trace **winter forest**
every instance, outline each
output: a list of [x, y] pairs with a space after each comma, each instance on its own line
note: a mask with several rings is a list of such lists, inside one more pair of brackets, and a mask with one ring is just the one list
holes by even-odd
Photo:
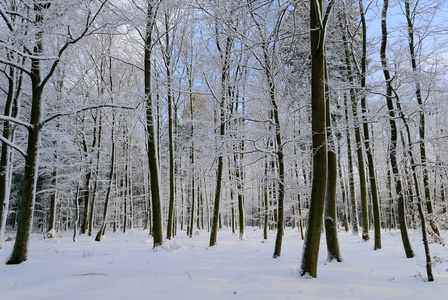
[[[174, 250], [204, 242], [203, 249], [222, 249], [221, 239], [232, 242], [235, 248], [250, 248], [252, 238], [260, 241], [271, 271], [282, 258], [285, 250], [295, 246], [293, 279], [300, 285], [316, 284], [300, 278], [320, 278], [320, 268], [331, 262], [335, 273], [350, 257], [346, 244], [364, 248], [367, 254], [388, 257], [386, 241], [395, 239], [397, 257], [419, 271], [420, 282], [443, 280], [448, 284], [448, 253], [444, 240], [448, 227], [448, 157], [446, 152], [448, 140], [448, 67], [446, 18], [448, 5], [444, 0], [63, 0], [0, 0], [0, 250], [4, 280], [31, 259], [42, 243], [70, 240], [63, 249], [101, 245], [116, 237], [148, 239], [147, 255], [160, 255], [157, 249]], [[412, 288], [417, 278], [412, 278], [404, 288]], [[207, 250], [207, 256], [222, 254]], [[444, 266], [433, 272], [438, 263]], [[169, 255], [163, 261], [170, 265]]]

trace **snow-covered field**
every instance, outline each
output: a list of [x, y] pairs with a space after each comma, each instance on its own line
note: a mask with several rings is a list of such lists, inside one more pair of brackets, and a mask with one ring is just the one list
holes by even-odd
[[302, 246], [299, 233], [288, 228], [284, 237], [281, 257], [272, 259], [275, 233], [271, 233], [268, 241], [263, 241], [262, 231], [257, 228], [248, 228], [247, 240], [241, 241], [229, 231], [221, 231], [218, 235], [218, 247], [208, 248], [209, 235], [206, 231], [200, 232], [191, 239], [182, 232], [175, 238], [156, 250], [152, 250], [152, 239], [147, 232], [136, 230], [123, 234], [107, 232], [101, 242], [95, 242], [93, 237], [80, 236], [75, 244], [69, 232], [66, 236], [52, 239], [43, 239], [42, 235], [36, 234], [31, 237], [29, 259], [24, 263], [12, 266], [4, 264], [13, 247], [13, 241], [5, 242], [0, 252], [0, 299], [165, 299], [407, 299], [448, 299], [448, 248], [438, 244], [431, 244], [431, 254], [438, 259], [434, 261], [435, 282], [425, 282], [426, 274], [424, 264], [423, 245], [418, 231], [410, 232], [416, 256], [412, 259], [405, 259], [399, 231], [383, 232], [383, 250], [373, 251], [373, 241], [362, 242], [360, 237], [340, 232], [340, 245], [346, 261], [339, 263], [326, 263], [326, 247], [324, 237], [322, 239], [317, 279], [304, 279], [299, 274]]

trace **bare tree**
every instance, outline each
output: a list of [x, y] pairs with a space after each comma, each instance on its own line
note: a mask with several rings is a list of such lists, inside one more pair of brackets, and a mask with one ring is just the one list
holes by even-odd
[[[85, 26], [75, 37], [69, 29], [65, 34], [66, 40], [63, 45], [59, 48], [53, 60], [45, 74], [42, 62], [48, 59], [44, 52], [44, 35], [48, 33], [45, 26], [48, 21], [52, 7], [58, 9], [61, 3], [57, 3], [41, 0], [43, 1], [34, 1], [29, 5], [30, 14], [30, 18], [21, 18], [20, 22], [26, 22], [34, 30], [30, 31], [32, 44], [26, 45], [23, 51], [16, 54], [23, 57], [29, 57], [30, 61], [30, 68], [20, 66], [7, 58], [0, 58], [0, 62], [20, 69], [30, 77], [32, 93], [30, 123], [22, 123], [28, 130], [28, 139], [27, 150], [23, 152], [26, 161], [25, 165], [21, 207], [21, 211], [19, 217], [18, 229], [13, 251], [11, 256], [6, 263], [11, 264], [18, 264], [27, 259], [28, 249], [28, 242], [31, 229], [34, 207], [38, 165], [38, 160], [42, 127], [46, 123], [43, 119], [43, 112], [44, 110], [43, 99], [44, 88], [54, 73], [63, 53], [73, 44], [92, 32], [92, 26], [95, 22], [98, 15], [108, 0], [100, 1], [99, 6], [94, 12], [89, 6], [87, 12]], [[13, 35], [18, 27], [10, 18], [11, 14], [2, 14], [1, 16]], [[1, 3], [3, 12], [8, 10], [4, 10], [4, 3]]]

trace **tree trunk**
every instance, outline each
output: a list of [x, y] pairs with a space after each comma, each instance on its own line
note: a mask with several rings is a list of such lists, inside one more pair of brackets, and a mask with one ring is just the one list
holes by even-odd
[[[222, 49], [218, 40], [218, 36], [216, 37], [218, 50], [221, 56], [221, 98], [219, 102], [220, 116], [219, 137], [223, 139], [226, 132], [226, 117], [227, 99], [226, 93], [228, 84], [231, 52], [233, 45], [233, 39], [231, 35], [227, 35], [226, 41], [224, 50]], [[221, 194], [221, 190], [223, 170], [224, 161], [223, 160], [223, 153], [219, 153], [218, 160], [216, 183], [215, 195], [213, 212], [212, 225], [211, 229], [209, 247], [216, 245], [218, 228], [222, 228], [219, 224], [220, 215], [219, 211]]]
[[[10, 148], [6, 143], [2, 142], [2, 145], [0, 157], [0, 250], [2, 246], [7, 218], [9, 210], [10, 196], [12, 173], [12, 166], [11, 162], [13, 159], [13, 153]], [[9, 116], [17, 118], [19, 114], [20, 101], [22, 90], [22, 72], [10, 67], [8, 79], [8, 92], [4, 112], [4, 116]], [[2, 137], [7, 141], [14, 142], [14, 137], [15, 125], [8, 121], [4, 121]]]
[[88, 213], [90, 194], [90, 183], [92, 175], [92, 171], [89, 171], [86, 175], [86, 183], [82, 195], [83, 193], [83, 203], [84, 203], [83, 207], [83, 211], [81, 229], [81, 234], [85, 234], [87, 230], [88, 220]]
[[[56, 218], [57, 202], [57, 167], [55, 167], [53, 171], [52, 178], [52, 186], [54, 187], [54, 191], [51, 193], [50, 198], [50, 213], [48, 230], [47, 235], [48, 238], [52, 238], [55, 237], [55, 222]], [[55, 160], [57, 160], [57, 155], [55, 155]]]
[[76, 242], [77, 232], [77, 228], [79, 220], [79, 203], [78, 199], [79, 195], [79, 183], [76, 189], [75, 200], [75, 216], [74, 225], [73, 238], [73, 242]]
[[18, 264], [27, 260], [29, 236], [32, 228], [37, 176], [39, 148], [41, 132], [41, 117], [43, 108], [42, 97], [42, 89], [40, 85], [40, 61], [36, 58], [32, 63], [33, 67], [32, 88], [31, 126], [28, 131], [28, 144], [26, 152], [27, 156], [25, 160], [25, 167], [19, 218], [16, 238], [12, 255], [7, 262], [7, 264]]
[[361, 19], [362, 31], [362, 51], [361, 74], [361, 90], [362, 88], [361, 102], [363, 126], [364, 140], [365, 149], [368, 162], [369, 179], [372, 198], [373, 215], [374, 223], [374, 250], [381, 249], [381, 229], [380, 208], [374, 162], [371, 144], [369, 126], [366, 114], [367, 114], [366, 93], [367, 59], [367, 28], [363, 4], [363, 0], [359, 0], [359, 7]]
[[[423, 175], [424, 193], [425, 197], [424, 200], [427, 210], [430, 215], [430, 225], [434, 232], [440, 237], [440, 231], [435, 220], [432, 216], [434, 213], [431, 197], [428, 170], [426, 165], [427, 157], [426, 159], [425, 126], [425, 112], [419, 76], [419, 75], [412, 77], [416, 78], [415, 87], [415, 91], [418, 104], [420, 108], [419, 111], [419, 132], [420, 140], [419, 144], [420, 148], [420, 159], [423, 166]], [[405, 0], [405, 10], [407, 22], [408, 34], [408, 42], [411, 59], [412, 72], [420, 74], [417, 66], [417, 56], [415, 52], [414, 37], [414, 30], [413, 17], [412, 19], [409, 0]]]
[[396, 194], [398, 197], [398, 209], [399, 221], [403, 245], [407, 258], [411, 258], [415, 256], [414, 252], [410, 243], [409, 237], [408, 235], [404, 201], [402, 183], [400, 177], [397, 160], [396, 153], [398, 133], [395, 119], [396, 119], [395, 109], [393, 103], [393, 99], [391, 82], [391, 78], [386, 57], [387, 35], [387, 20], [388, 0], [384, 0], [383, 5], [381, 26], [382, 30], [381, 49], [381, 61], [384, 75], [387, 86], [386, 98], [389, 115], [389, 122], [391, 130], [391, 137], [389, 153], [392, 171], [395, 181]]
[[95, 135], [97, 130], [98, 133], [97, 135], [98, 147], [96, 155], [96, 173], [97, 175], [94, 181], [93, 189], [92, 194], [92, 200], [90, 204], [89, 227], [88, 232], [88, 236], [92, 236], [94, 215], [95, 203], [97, 198], [98, 180], [99, 182], [98, 175], [100, 172], [100, 161], [102, 132], [102, 117], [101, 113], [98, 120], [98, 124], [96, 124], [96, 117], [95, 120], [95, 126], [98, 126], [98, 129], [93, 131]]
[[170, 39], [169, 16], [168, 14], [165, 14], [165, 33], [164, 33], [166, 42], [165, 47], [164, 54], [164, 58], [167, 77], [167, 95], [168, 107], [169, 147], [169, 190], [170, 188], [169, 199], [168, 219], [167, 228], [167, 239], [171, 239], [171, 237], [174, 237], [173, 227], [175, 226], [174, 219], [175, 191], [175, 183], [174, 140], [174, 130], [173, 97], [172, 84], [171, 67], [171, 48]]
[[358, 235], [359, 231], [358, 224], [358, 213], [356, 196], [354, 178], [353, 156], [352, 152], [351, 139], [350, 128], [348, 119], [349, 119], [347, 95], [345, 93], [344, 96], [345, 115], [346, 123], [346, 132], [347, 146], [348, 168], [348, 179], [350, 199], [350, 217], [352, 228], [353, 234]]
[[[354, 75], [353, 72], [349, 46], [347, 38], [347, 28], [341, 24], [342, 37], [344, 42], [345, 60], [348, 78], [350, 86], [349, 93], [350, 91], [350, 96], [353, 119], [355, 133], [356, 149], [358, 164], [358, 169], [360, 188], [361, 204], [362, 226], [362, 239], [365, 241], [369, 240], [369, 226], [368, 213], [367, 194], [366, 179], [362, 144], [362, 140], [358, 116], [358, 100], [356, 95]], [[344, 20], [347, 18], [344, 14]]]
[[[38, 166], [38, 159], [42, 124], [43, 106], [43, 93], [44, 83], [42, 83], [41, 70], [41, 61], [39, 56], [43, 53], [43, 49], [42, 38], [43, 32], [39, 29], [35, 34], [36, 42], [33, 55], [31, 59], [31, 74], [30, 72], [32, 94], [31, 105], [30, 127], [28, 129], [28, 141], [26, 153], [24, 175], [22, 191], [22, 197], [16, 237], [14, 247], [11, 256], [7, 261], [7, 264], [19, 264], [28, 259], [28, 251], [29, 237], [33, 223], [33, 217], [36, 189]], [[35, 23], [39, 24], [44, 19], [43, 14], [47, 6], [41, 3], [37, 3], [33, 6], [36, 13], [35, 19]]]
[[265, 175], [263, 191], [264, 197], [264, 230], [263, 228], [264, 236], [264, 240], [268, 240], [269, 217], [269, 195], [268, 188], [269, 190], [268, 183], [268, 174], [269, 164], [266, 158], [265, 167]]
[[152, 60], [151, 56], [153, 47], [152, 35], [156, 22], [157, 12], [161, 2], [161, 0], [148, 0], [146, 32], [145, 40], [144, 59], [144, 74], [146, 105], [146, 126], [148, 138], [148, 159], [150, 174], [152, 213], [152, 224], [153, 248], [162, 245], [163, 241], [162, 211], [161, 202], [160, 180], [159, 169], [159, 164], [157, 134], [154, 111], [153, 96], [153, 92], [151, 84]]
[[343, 214], [343, 222], [345, 231], [347, 232], [351, 229], [349, 227], [348, 206], [346, 194], [346, 187], [344, 183], [344, 179], [342, 175], [342, 168], [340, 159], [341, 155], [341, 151], [339, 143], [339, 136], [338, 138], [338, 142], [336, 143], [337, 149], [337, 162], [338, 176], [340, 181], [340, 185], [342, 200], [343, 208], [342, 206]]
[[[330, 111], [330, 93], [327, 85], [325, 85], [326, 91], [326, 116], [327, 150], [327, 179], [325, 197], [324, 220], [326, 238], [328, 255], [326, 260], [330, 262], [334, 260], [340, 262], [343, 260], [340, 251], [337, 233], [336, 201], [337, 175], [337, 161], [334, 138], [332, 130]], [[328, 75], [326, 66], [324, 64], [326, 82], [328, 80]]]
[[[190, 223], [188, 229], [187, 235], [191, 238], [193, 234], [194, 217], [195, 195], [196, 190], [195, 183], [195, 157], [194, 142], [192, 138], [190, 151], [191, 176], [191, 206]], [[191, 129], [190, 133], [193, 138], [194, 135], [194, 107], [193, 100], [194, 98], [192, 92], [192, 80], [190, 76], [189, 86], [190, 90], [190, 113]]]
[[327, 155], [325, 94], [324, 70], [325, 60], [324, 55], [325, 33], [326, 21], [333, 2], [330, 2], [325, 18], [322, 14], [323, 5], [322, 0], [310, 1], [310, 14], [311, 64], [311, 87], [312, 125], [313, 173], [310, 204], [307, 227], [303, 249], [302, 260], [300, 274], [303, 276], [317, 277], [317, 266], [322, 226], [322, 219], [324, 207], [327, 176]]
[[107, 222], [108, 211], [112, 188], [114, 176], [115, 174], [115, 158], [116, 152], [115, 148], [116, 144], [115, 139], [115, 114], [114, 112], [112, 124], [111, 141], [111, 154], [110, 167], [108, 179], [108, 186], [107, 188], [105, 201], [103, 213], [103, 217], [102, 224], [95, 238], [95, 241], [100, 242], [101, 238], [104, 233], [106, 228]]

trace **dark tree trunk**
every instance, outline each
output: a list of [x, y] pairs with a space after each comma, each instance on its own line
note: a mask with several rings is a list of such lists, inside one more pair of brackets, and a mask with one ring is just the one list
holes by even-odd
[[[369, 227], [368, 212], [366, 179], [363, 153], [361, 132], [358, 117], [358, 101], [355, 89], [355, 83], [349, 46], [347, 36], [347, 28], [341, 24], [342, 37], [344, 42], [345, 56], [345, 60], [348, 78], [350, 85], [350, 96], [354, 125], [357, 157], [358, 161], [358, 169], [360, 188], [361, 204], [362, 226], [362, 239], [365, 241], [369, 240]], [[344, 14], [344, 20], [347, 18]]]
[[[52, 176], [52, 186], [54, 187], [54, 191], [51, 193], [50, 198], [50, 213], [48, 230], [47, 237], [51, 238], [55, 237], [55, 223], [56, 219], [57, 201], [57, 169], [55, 166]], [[55, 160], [57, 160], [57, 155], [55, 155]]]
[[[19, 217], [16, 238], [12, 255], [7, 262], [7, 264], [18, 264], [27, 260], [29, 235], [31, 231], [34, 208], [36, 184], [37, 179], [38, 161], [39, 147], [41, 131], [41, 116], [43, 107], [42, 102], [42, 89], [40, 86], [40, 61], [33, 60], [32, 94], [31, 123], [32, 127], [28, 131], [28, 145], [26, 150], [27, 156], [25, 160], [25, 168]], [[39, 45], [40, 50], [41, 52], [41, 45]]]
[[[219, 132], [219, 136], [222, 140], [226, 133], [226, 120], [227, 98], [227, 93], [226, 93], [228, 86], [231, 51], [233, 47], [233, 39], [231, 35], [227, 35], [224, 49], [221, 47], [218, 36], [216, 36], [217, 42], [217, 48], [221, 57], [221, 98], [219, 101], [220, 118]], [[221, 228], [220, 215], [219, 207], [220, 209], [221, 190], [224, 162], [223, 153], [219, 153], [218, 160], [216, 183], [215, 195], [211, 228], [209, 246], [211, 247], [217, 244], [217, 233], [219, 228]]]
[[351, 138], [349, 122], [348, 103], [346, 94], [344, 94], [345, 117], [346, 123], [346, 134], [347, 146], [348, 168], [348, 180], [350, 200], [350, 217], [352, 228], [353, 234], [358, 235], [359, 231], [358, 224], [358, 213], [355, 188], [354, 175], [353, 159]]
[[[3, 141], [0, 156], [0, 250], [2, 247], [2, 243], [4, 239], [4, 234], [9, 207], [9, 199], [11, 187], [12, 167], [11, 162], [13, 158], [13, 153], [8, 145]], [[17, 118], [19, 114], [19, 110], [21, 94], [22, 76], [22, 72], [11, 67], [8, 78], [8, 91], [5, 105], [4, 116], [7, 116]], [[8, 121], [4, 121], [2, 133], [3, 139], [10, 142], [14, 142], [14, 137], [15, 125]]]
[[162, 209], [161, 204], [161, 197], [159, 171], [159, 164], [157, 134], [157, 129], [155, 119], [153, 97], [153, 92], [151, 84], [152, 60], [151, 56], [153, 47], [153, 39], [152, 35], [156, 22], [157, 13], [161, 0], [148, 0], [145, 44], [144, 55], [144, 74], [146, 105], [146, 115], [148, 142], [148, 159], [150, 174], [152, 213], [152, 225], [153, 247], [161, 246], [163, 242]]
[[169, 147], [169, 187], [170, 191], [169, 196], [168, 222], [167, 225], [167, 239], [171, 239], [174, 235], [174, 228], [175, 224], [174, 219], [175, 191], [175, 175], [174, 146], [174, 110], [171, 69], [171, 48], [170, 39], [169, 16], [168, 14], [165, 14], [165, 35], [166, 43], [164, 53], [164, 58], [167, 76], [167, 95], [168, 107]]
[[[41, 78], [41, 62], [39, 56], [43, 53], [42, 35], [42, 31], [37, 31], [36, 36], [37, 41], [35, 45], [33, 58], [31, 60], [31, 73], [30, 73], [32, 93], [30, 123], [31, 127], [28, 128], [28, 141], [26, 153], [24, 175], [22, 191], [22, 197], [16, 237], [13, 251], [10, 258], [8, 259], [7, 264], [19, 264], [28, 259], [28, 249], [29, 237], [32, 227], [36, 188], [38, 167], [38, 159], [42, 124], [43, 104], [42, 97], [44, 85]], [[36, 12], [35, 22], [39, 23], [43, 21], [43, 14], [46, 7], [42, 4], [35, 4], [34, 9]]]
[[327, 145], [326, 136], [325, 81], [324, 68], [325, 62], [324, 55], [325, 33], [325, 28], [328, 17], [333, 1], [328, 5], [325, 17], [322, 14], [323, 5], [322, 0], [310, 1], [310, 14], [311, 64], [311, 87], [312, 125], [313, 173], [309, 213], [305, 237], [300, 274], [303, 276], [317, 277], [317, 266], [322, 226], [322, 219], [324, 207], [327, 176]]
[[343, 216], [343, 222], [345, 231], [347, 232], [351, 229], [349, 227], [348, 206], [346, 194], [346, 188], [344, 183], [344, 179], [342, 175], [342, 169], [340, 160], [341, 154], [340, 146], [339, 141], [336, 143], [337, 149], [337, 163], [338, 175], [340, 182], [340, 187], [342, 196], [342, 200], [343, 208], [342, 206]]
[[366, 87], [367, 65], [367, 28], [363, 3], [363, 0], [359, 0], [359, 5], [362, 29], [362, 51], [361, 74], [361, 90], [362, 88], [361, 102], [363, 126], [364, 140], [365, 149], [368, 162], [369, 179], [372, 198], [373, 215], [374, 223], [374, 249], [377, 250], [382, 248], [381, 243], [381, 230], [380, 207], [375, 169], [370, 137], [370, 132], [366, 114], [367, 114], [367, 108], [365, 91]]
[[407, 259], [415, 256], [414, 252], [410, 243], [409, 237], [408, 235], [404, 200], [402, 184], [400, 177], [396, 153], [398, 133], [395, 118], [396, 120], [395, 108], [394, 108], [390, 73], [388, 67], [386, 55], [387, 37], [387, 20], [388, 0], [384, 0], [382, 11], [382, 18], [381, 25], [382, 29], [381, 52], [381, 61], [384, 75], [387, 86], [386, 98], [389, 115], [389, 121], [391, 133], [391, 139], [389, 153], [392, 172], [395, 182], [396, 195], [398, 196], [398, 211], [401, 234], [403, 244]]
[[[98, 146], [97, 152], [96, 155], [96, 174], [99, 174], [100, 170], [100, 161], [102, 132], [102, 115], [100, 115], [98, 120], [98, 124], [96, 124], [96, 119], [98, 118], [95, 118], [95, 122], [94, 137], [96, 134], [96, 132], [98, 132], [97, 136]], [[90, 208], [88, 235], [92, 237], [93, 228], [94, 212], [95, 208], [95, 204], [97, 196], [98, 182], [98, 178], [95, 178], [92, 194], [92, 200], [90, 204]], [[98, 129], [96, 129], [96, 126], [98, 126]]]
[[[331, 262], [331, 261], [335, 260], [340, 263], [343, 260], [340, 251], [337, 232], [336, 201], [337, 175], [337, 161], [335, 145], [331, 124], [330, 107], [330, 93], [327, 85], [325, 85], [326, 91], [326, 121], [327, 143], [327, 178], [325, 200], [324, 217], [324, 221], [328, 255], [326, 260]], [[324, 65], [326, 82], [328, 80], [328, 75], [326, 67]]]
[[[430, 223], [431, 227], [436, 234], [440, 237], [440, 231], [435, 219], [431, 217], [434, 213], [430, 190], [428, 170], [426, 164], [427, 159], [426, 154], [426, 146], [425, 142], [426, 136], [425, 129], [425, 112], [419, 76], [418, 74], [412, 78], [416, 78], [415, 89], [416, 96], [419, 107], [420, 105], [419, 114], [419, 132], [420, 140], [419, 144], [420, 148], [420, 159], [423, 166], [423, 175], [424, 193], [425, 197], [424, 200], [427, 210], [430, 215]], [[414, 73], [418, 73], [419, 71], [417, 67], [417, 56], [415, 52], [414, 37], [414, 30], [413, 17], [412, 19], [409, 0], [405, 0], [405, 9], [407, 22], [408, 34], [408, 42], [411, 59], [411, 65]]]
[[103, 212], [103, 217], [101, 226], [94, 240], [100, 242], [101, 240], [102, 234], [103, 236], [106, 228], [109, 204], [111, 196], [113, 180], [115, 176], [115, 145], [115, 131], [114, 126], [115, 120], [115, 116], [114, 116], [112, 124], [111, 141], [111, 147], [112, 145], [111, 153], [110, 166], [108, 180], [108, 184]]

